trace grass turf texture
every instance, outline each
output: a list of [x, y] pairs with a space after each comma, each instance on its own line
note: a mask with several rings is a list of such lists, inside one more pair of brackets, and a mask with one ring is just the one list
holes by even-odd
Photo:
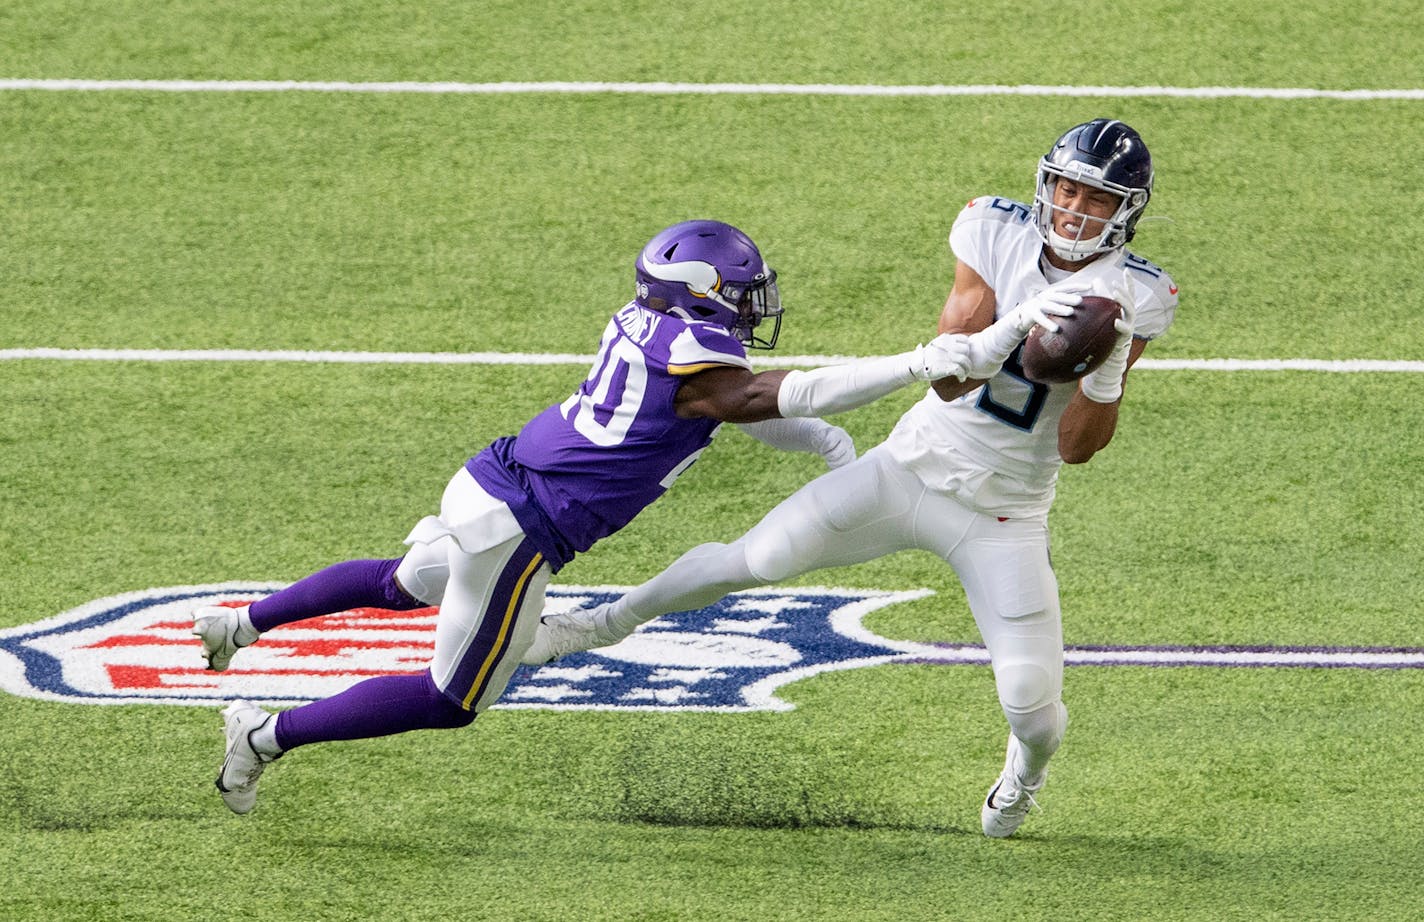
[[[1002, 725], [984, 667], [898, 666], [821, 676], [783, 689], [792, 713], [717, 715], [490, 712], [471, 730], [311, 748], [275, 765], [252, 817], [228, 816], [210, 786], [220, 751], [218, 717], [209, 709], [79, 706], [0, 698], [0, 919], [73, 920], [440, 918], [535, 919], [1418, 918], [1421, 793], [1406, 782], [1424, 686], [1417, 672], [1070, 668], [1071, 729], [1038, 812], [1015, 841], [987, 842], [977, 833], [977, 806], [1001, 759]], [[741, 222], [784, 276], [787, 353], [871, 353], [927, 337], [948, 285], [947, 223], [970, 194], [1031, 195], [1033, 162], [1062, 127], [1107, 112], [1143, 130], [1160, 165], [1157, 194], [1137, 244], [1183, 283], [1183, 311], [1154, 357], [1418, 358], [1414, 273], [1424, 225], [1408, 207], [1419, 104], [1218, 100], [227, 96], [0, 92], [2, 346], [591, 351], [609, 311], [626, 296], [633, 252], [654, 229], [695, 213]], [[345, 5], [339, 17], [309, 5], [39, 3], [0, 11], [0, 76], [365, 80], [616, 80], [1416, 87], [1424, 84], [1415, 4], [1200, 4], [1145, 13], [1093, 51], [1067, 52], [1060, 5], [723, 5], [702, 23], [651, 4], [509, 4]], [[0, 626], [20, 625], [129, 588], [238, 579], [292, 579], [336, 558], [390, 554], [465, 456], [569, 391], [582, 370], [0, 363]], [[1068, 643], [1418, 645], [1421, 435], [1412, 376], [1140, 372], [1133, 375], [1119, 440], [1090, 466], [1065, 470], [1053, 524]], [[819, 467], [813, 458], [776, 454], [730, 432], [664, 501], [560, 575], [568, 583], [632, 583], [696, 540], [733, 537]], [[892, 638], [975, 640], [957, 584], [928, 554], [905, 554], [801, 582], [938, 592], [873, 614], [869, 626]], [[864, 449], [879, 441], [912, 394], [840, 418]], [[1115, 6], [1075, 7], [1075, 23], [1121, 22]]]
[[[8, 76], [393, 81], [639, 81], [948, 84], [1021, 84], [1364, 87], [1394, 88], [1424, 86], [1424, 67], [1412, 38], [1424, 31], [1424, 14], [1410, 0], [1379, 0], [1363, 6], [1338, 0], [1269, 0], [1248, 6], [1215, 0], [1134, 10], [1130, 15], [1108, 0], [1088, 0], [1071, 11], [1047, 1], [965, 3], [821, 3], [805, 0], [769, 4], [738, 0], [711, 7], [671, 8], [651, 0], [622, 0], [618, 3], [498, 0], [473, 7], [454, 0], [437, 0], [412, 8], [367, 0], [326, 7], [281, 0], [255, 8], [235, 0], [200, 4], [41, 0], [0, 12], [0, 59]], [[1113, 37], [1100, 44], [1089, 39], [1090, 24], [1102, 24]]]
[[[1181, 318], [1154, 356], [1396, 358], [1411, 355], [1414, 300], [1405, 283], [1424, 241], [1419, 222], [1397, 221], [1361, 248], [1359, 203], [1407, 200], [1407, 179], [1393, 164], [1408, 162], [1417, 140], [1409, 102], [1354, 103], [1344, 121], [1340, 102], [1000, 100], [851, 100], [725, 97], [461, 97], [13, 93], [0, 97], [0, 192], [11, 205], [10, 245], [0, 252], [0, 272], [12, 287], [5, 345], [590, 352], [611, 304], [629, 296], [632, 256], [653, 231], [691, 214], [719, 216], [749, 230], [781, 274], [788, 311], [782, 349], [794, 355], [865, 351], [867, 343], [907, 345], [930, 335], [949, 281], [948, 224], [971, 195], [1031, 197], [1034, 165], [1054, 130], [1025, 132], [1023, 125], [1069, 125], [1110, 108], [1151, 137], [1161, 173], [1155, 201], [1134, 247], [1171, 270], [1185, 288]], [[777, 126], [753, 145], [708, 145], [706, 135], [733, 137], [757, 124]], [[1269, 143], [1243, 148], [1242, 135], [1268, 137]], [[1371, 317], [1370, 334], [1361, 336], [1358, 317]]]
[[[1044, 811], [1013, 842], [986, 841], [977, 830], [977, 800], [999, 755], [985, 669], [890, 667], [823, 678], [791, 690], [799, 710], [785, 715], [699, 716], [489, 713], [478, 731], [315, 747], [271, 768], [259, 812], [240, 822], [216, 808], [210, 785], [216, 717], [195, 709], [67, 708], [58, 731], [56, 706], [8, 700], [3, 748], [6, 866], [14, 881], [0, 901], [13, 919], [422, 918], [462, 904], [475, 919], [994, 918], [1012, 914], [1080, 918], [1409, 918], [1420, 794], [1407, 786], [1362, 824], [1359, 804], [1369, 799], [1379, 764], [1406, 764], [1413, 747], [1378, 701], [1418, 705], [1424, 692], [1418, 673], [1074, 669], [1069, 678], [1081, 702]], [[82, 738], [86, 760], [76, 765], [71, 746]]]
[[[987, 843], [976, 832], [977, 803], [1000, 758], [1001, 729], [987, 668], [898, 666], [818, 678], [786, 689], [792, 714], [693, 715], [491, 712], [469, 731], [308, 748], [273, 768], [253, 818], [230, 818], [210, 791], [220, 724], [211, 709], [68, 706], [0, 697], [0, 821], [12, 831], [8, 904], [18, 919], [153, 919], [258, 916], [419, 918], [456, 894], [478, 894], [478, 918], [693, 918], [993, 918], [1012, 911], [1163, 918], [1282, 916], [1324, 906], [1331, 917], [1389, 917], [1382, 884], [1415, 881], [1416, 793], [1363, 827], [1356, 818], [1372, 772], [1407, 759], [1411, 741], [1392, 727], [1424, 704], [1424, 682], [1412, 672], [1069, 669], [1073, 726], [1042, 812], [1015, 843]], [[24, 363], [0, 365], [9, 403], [4, 481], [27, 484], [27, 504], [5, 508], [5, 558], [14, 562], [0, 623], [22, 624], [102, 594], [178, 581], [289, 578], [344, 555], [389, 554], [465, 454], [571, 386], [577, 370]], [[1220, 375], [1137, 373], [1121, 440], [1092, 466], [1067, 469], [1055, 521], [1069, 643], [1412, 643], [1397, 611], [1419, 609], [1415, 521], [1351, 533], [1387, 514], [1387, 499], [1371, 491], [1412, 449], [1386, 434], [1392, 376]], [[569, 583], [638, 580], [693, 540], [737, 534], [790, 485], [815, 475], [815, 459], [778, 454], [728, 432], [670, 496], [561, 575]], [[937, 597], [877, 613], [870, 625], [887, 636], [972, 642], [974, 629], [950, 575], [928, 555], [912, 553], [804, 578], [802, 583], [938, 589]], [[253, 881], [243, 906], [212, 906], [211, 882], [191, 879], [235, 855]], [[865, 448], [883, 434], [910, 397], [901, 395], [842, 419]], [[1338, 449], [1347, 422], [1356, 466], [1339, 480], [1321, 455]], [[1218, 415], [1243, 408], [1275, 425], [1224, 428]], [[1371, 573], [1400, 574], [1394, 596], [1381, 597]], [[1326, 409], [1303, 421], [1295, 408], [1308, 400]], [[1248, 508], [1248, 527], [1222, 509]], [[397, 415], [400, 431], [372, 423]]]

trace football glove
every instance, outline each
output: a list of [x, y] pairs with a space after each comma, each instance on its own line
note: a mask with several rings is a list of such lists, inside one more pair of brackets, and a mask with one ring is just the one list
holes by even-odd
[[1045, 289], [1021, 302], [993, 324], [969, 337], [969, 354], [968, 377], [978, 380], [991, 378], [999, 372], [1004, 362], [1037, 323], [1050, 332], [1057, 332], [1060, 328], [1053, 318], [1070, 316], [1087, 289], [1081, 283], [1071, 284], [1065, 282]]
[[1117, 341], [1112, 352], [1099, 368], [1083, 377], [1079, 386], [1085, 396], [1098, 403], [1112, 403], [1121, 398], [1123, 378], [1126, 374], [1137, 310], [1135, 292], [1128, 268], [1123, 268], [1120, 276], [1110, 279], [1108, 295], [1122, 307], [1122, 316], [1113, 323], [1118, 333]]
[[822, 456], [830, 470], [854, 461], [857, 455], [853, 440], [845, 430], [818, 418], [802, 418], [779, 418], [737, 425], [746, 433], [767, 445], [781, 450], [814, 452]]
[[967, 375], [967, 364], [970, 354], [969, 337], [963, 334], [951, 333], [941, 333], [928, 344], [918, 346], [908, 354], [910, 361], [910, 370], [915, 379], [928, 382], [951, 377], [963, 382]]

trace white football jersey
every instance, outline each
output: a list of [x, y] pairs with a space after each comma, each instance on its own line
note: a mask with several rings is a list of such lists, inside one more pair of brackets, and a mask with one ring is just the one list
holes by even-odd
[[[1016, 349], [1000, 372], [979, 389], [946, 403], [932, 390], [903, 416], [885, 443], [891, 454], [932, 488], [952, 493], [968, 504], [988, 514], [1010, 517], [1045, 515], [1052, 503], [1061, 459], [1057, 450], [1058, 421], [1078, 386], [1076, 382], [1047, 385], [1025, 379]], [[1177, 286], [1160, 267], [1125, 250], [1096, 259], [1076, 273], [1058, 270], [1041, 261], [1043, 244], [1026, 204], [987, 195], [973, 200], [957, 216], [949, 238], [953, 255], [980, 275], [996, 293], [996, 317], [1001, 317], [1032, 294], [1073, 274], [1087, 281], [1125, 265], [1134, 283], [1137, 309], [1134, 337], [1149, 340], [1161, 335], [1172, 323], [1177, 303]]]

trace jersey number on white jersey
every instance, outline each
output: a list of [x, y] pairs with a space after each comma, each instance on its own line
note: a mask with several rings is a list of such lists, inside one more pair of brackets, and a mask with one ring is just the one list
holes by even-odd
[[1039, 418], [1048, 394], [1048, 385], [1027, 379], [1020, 361], [1021, 343], [1011, 354], [1002, 367], [1002, 372], [1022, 382], [1028, 389], [1027, 397], [1018, 408], [1007, 406], [994, 400], [991, 390], [992, 379], [982, 387], [975, 407], [1005, 424], [1024, 431], [1031, 431]]

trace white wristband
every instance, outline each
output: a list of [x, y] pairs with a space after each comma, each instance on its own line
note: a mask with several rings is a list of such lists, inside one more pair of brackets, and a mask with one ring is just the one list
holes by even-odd
[[968, 337], [969, 355], [969, 377], [975, 379], [988, 379], [996, 374], [1017, 345], [1023, 340], [1026, 334], [1018, 330], [1014, 315], [1003, 318], [986, 328]]
[[1116, 402], [1122, 396], [1122, 378], [1102, 380], [1101, 375], [1101, 368], [1099, 370], [1084, 377], [1081, 381], [1080, 388], [1083, 394], [1094, 402], [1108, 404]]
[[1080, 389], [1085, 396], [1097, 403], [1113, 403], [1120, 399], [1123, 389], [1123, 379], [1126, 372], [1131, 339], [1127, 339], [1127, 348], [1118, 347], [1099, 368], [1083, 377], [1080, 382]]

